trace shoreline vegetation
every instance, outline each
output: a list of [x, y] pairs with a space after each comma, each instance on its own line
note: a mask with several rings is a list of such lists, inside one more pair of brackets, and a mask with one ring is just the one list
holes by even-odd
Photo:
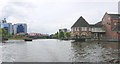
[[[74, 39], [71, 39], [71, 33], [70, 32], [66, 32], [60, 31], [54, 34], [52, 34], [48, 37], [42, 36], [43, 37], [37, 36], [32, 37], [27, 35], [29, 34], [21, 35], [8, 34], [6, 30], [4, 29], [0, 29], [0, 35], [2, 38], [2, 40], [28, 40], [41, 39], [53, 39], [66, 40], [72, 40], [79, 41], [92, 42], [94, 41], [107, 42], [105, 41], [110, 42], [116, 42], [120, 41], [120, 40], [111, 40], [103, 39], [105, 40], [101, 39], [103, 40], [99, 39], [87, 39], [83, 38], [83, 39], [78, 38]], [[15, 37], [14, 38], [14, 36], [15, 36]]]
[[42, 36], [28, 36], [28, 34], [24, 35], [26, 37], [20, 36], [22, 35], [17, 35], [15, 38], [14, 35], [10, 35], [9, 37], [6, 33], [7, 39], [12, 40], [12, 39], [16, 40], [27, 39], [54, 39], [67, 40], [72, 40], [70, 39], [71, 35], [70, 32], [65, 32], [61, 31], [54, 34], [52, 34], [48, 37]]
[[25, 38], [9, 38], [7, 39], [14, 40], [21, 40]]

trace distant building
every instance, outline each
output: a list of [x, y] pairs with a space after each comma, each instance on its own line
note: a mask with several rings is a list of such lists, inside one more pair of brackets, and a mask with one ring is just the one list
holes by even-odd
[[102, 24], [105, 25], [106, 30], [106, 34], [105, 35], [106, 39], [115, 39], [113, 40], [118, 39], [120, 38], [120, 14], [111, 14], [105, 13], [105, 14], [102, 19]]
[[13, 38], [17, 38], [17, 37], [21, 38], [25, 38], [29, 36], [28, 35], [27, 33], [18, 33], [16, 34], [15, 35], [14, 33]]
[[48, 38], [50, 36], [47, 34], [35, 33], [29, 33], [28, 36], [30, 38], [36, 38], [34, 39], [40, 38], [44, 38], [44, 37]]
[[42, 36], [42, 34], [40, 33], [30, 33], [27, 35], [32, 36]]
[[19, 24], [14, 24], [13, 27], [13, 32], [14, 34], [21, 33], [27, 33], [27, 24], [17, 23]]
[[3, 18], [5, 19], [0, 22], [2, 23], [7, 23], [6, 18]]
[[12, 34], [12, 23], [7, 23], [6, 18], [3, 19], [5, 20], [2, 20], [0, 24], [0, 28], [4, 28], [7, 32], [8, 34]]
[[71, 32], [66, 28], [62, 29], [59, 29], [59, 32], [62, 31], [65, 33], [66, 32]]
[[103, 24], [102, 26], [101, 22], [97, 23], [98, 24], [91, 25], [81, 16], [74, 24], [71, 28], [71, 34], [72, 38], [95, 38], [102, 37], [102, 36], [105, 32], [104, 28], [103, 30]]
[[48, 34], [44, 34], [38, 33], [29, 33], [28, 36], [42, 36], [40, 37], [46, 36], [50, 36]]

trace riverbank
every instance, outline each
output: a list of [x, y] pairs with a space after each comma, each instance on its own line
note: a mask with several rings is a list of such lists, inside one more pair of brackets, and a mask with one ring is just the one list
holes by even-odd
[[7, 39], [14, 40], [21, 40], [25, 38], [9, 38]]
[[84, 42], [82, 41], [87, 42], [92, 42], [96, 41], [101, 42], [120, 42], [120, 40], [115, 39], [117, 40], [111, 39], [113, 40], [109, 39], [87, 39], [81, 38], [83, 39], [77, 39], [65, 38], [60, 39], [58, 38], [8, 38], [8, 40], [18, 40], [31, 39], [33, 40], [38, 39], [53, 39], [66, 40], [74, 40], [80, 42]]
[[32, 41], [34, 39], [30, 38], [8, 38], [8, 40], [21, 40], [28, 41]]

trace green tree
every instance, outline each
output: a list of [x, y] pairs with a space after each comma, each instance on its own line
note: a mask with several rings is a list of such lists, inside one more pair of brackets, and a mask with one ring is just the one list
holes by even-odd
[[51, 37], [53, 38], [57, 38], [57, 35], [55, 34]]
[[69, 38], [71, 37], [71, 33], [70, 32], [66, 32], [65, 35], [68, 39]]
[[62, 31], [61, 30], [58, 34], [58, 36], [60, 39], [64, 38], [64, 32]]
[[54, 38], [58, 38], [58, 32], [54, 34], [50, 34], [52, 35], [50, 37]]
[[12, 36], [12, 34], [8, 34], [8, 38], [11, 38]]
[[0, 27], [0, 36], [2, 36], [2, 29]]
[[8, 33], [7, 32], [5, 29], [0, 28], [0, 38], [4, 38], [2, 39], [7, 38]]
[[2, 29], [2, 36], [5, 37], [8, 35], [7, 31], [4, 29]]

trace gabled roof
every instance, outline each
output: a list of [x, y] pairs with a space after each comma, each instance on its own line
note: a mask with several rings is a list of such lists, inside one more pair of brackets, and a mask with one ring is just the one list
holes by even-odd
[[95, 24], [91, 24], [88, 26], [93, 27], [102, 27], [103, 25], [102, 26], [102, 21], [99, 22]]
[[89, 25], [87, 21], [81, 16], [74, 24], [72, 27], [88, 27]]
[[102, 21], [99, 22], [94, 25], [97, 27], [102, 27], [103, 26]]
[[110, 15], [112, 19], [120, 19], [119, 16], [120, 18], [120, 14], [107, 14]]

